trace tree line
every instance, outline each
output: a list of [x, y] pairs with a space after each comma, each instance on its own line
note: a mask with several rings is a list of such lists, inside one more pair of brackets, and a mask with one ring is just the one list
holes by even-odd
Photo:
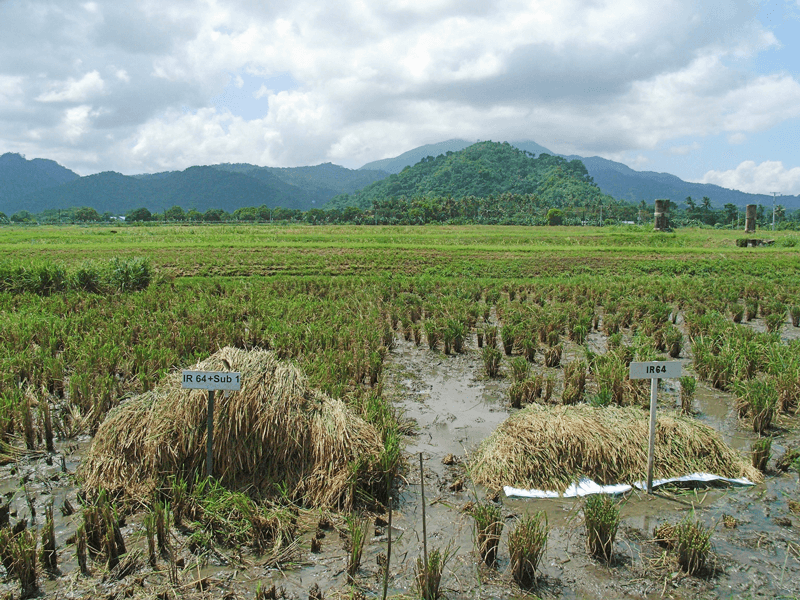
[[[185, 210], [177, 205], [158, 213], [141, 206], [125, 215], [101, 214], [89, 207], [45, 211], [38, 215], [23, 210], [8, 217], [0, 211], [0, 223], [36, 223], [149, 222], [192, 223], [249, 222], [257, 223], [284, 222], [319, 224], [376, 224], [383, 225], [454, 224], [529, 225], [593, 225], [626, 223], [647, 224], [652, 222], [654, 205], [642, 200], [638, 205], [604, 196], [582, 200], [574, 198], [546, 201], [536, 195], [506, 193], [498, 196], [453, 198], [437, 196], [424, 196], [389, 198], [371, 201], [371, 207], [364, 209], [354, 206], [341, 208], [300, 210], [265, 206], [239, 208], [230, 213], [221, 209], [212, 209], [202, 212], [193, 209]], [[732, 204], [727, 204], [720, 209], [713, 208], [707, 196], [698, 202], [688, 196], [680, 206], [668, 201], [667, 213], [671, 227], [699, 226], [736, 229], [744, 226], [744, 210]], [[800, 210], [788, 211], [778, 204], [775, 211], [777, 229], [800, 229]], [[759, 228], [770, 228], [772, 221], [772, 208], [758, 205], [757, 218]]]

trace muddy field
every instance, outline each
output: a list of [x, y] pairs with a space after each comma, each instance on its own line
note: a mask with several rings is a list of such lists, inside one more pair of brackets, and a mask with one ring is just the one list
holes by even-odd
[[[511, 413], [507, 396], [510, 377], [486, 378], [474, 335], [465, 354], [445, 355], [397, 338], [384, 375], [384, 392], [413, 426], [413, 434], [406, 437], [406, 466], [395, 490], [388, 596], [414, 596], [414, 563], [422, 551], [422, 518], [418, 454], [423, 455], [429, 548], [450, 548], [453, 553], [442, 578], [442, 591], [447, 598], [513, 598], [529, 596], [568, 598], [771, 598], [800, 596], [800, 516], [790, 511], [789, 502], [800, 495], [797, 473], [770, 472], [764, 484], [742, 488], [681, 490], [663, 489], [652, 496], [636, 491], [623, 498], [620, 528], [610, 566], [588, 557], [581, 510], [582, 499], [535, 500], [513, 499], [472, 485], [463, 466], [472, 451]], [[302, 513], [299, 525], [306, 530], [293, 548], [278, 560], [257, 556], [248, 551], [215, 550], [193, 555], [185, 530], [173, 529], [174, 556], [162, 556], [155, 569], [147, 565], [141, 515], [127, 517], [122, 530], [131, 555], [141, 554], [132, 574], [120, 579], [110, 576], [101, 564], [93, 565], [94, 576], [80, 576], [75, 555], [74, 534], [81, 517], [59, 509], [79, 506], [73, 474], [90, 440], [88, 436], [58, 446], [55, 454], [37, 453], [1, 467], [1, 492], [9, 500], [11, 524], [34, 515], [40, 528], [47, 503], [54, 503], [59, 572], [41, 575], [42, 592], [52, 598], [195, 597], [254, 598], [274, 585], [278, 597], [380, 597], [388, 534], [385, 515], [372, 515], [364, 558], [354, 586], [347, 585], [344, 522], [338, 517], [312, 513]], [[519, 515], [545, 510], [551, 529], [537, 589], [521, 591], [511, 579], [504, 533], [496, 569], [479, 566], [474, 547], [473, 520], [464, 509], [473, 501], [487, 499], [500, 505], [508, 529]], [[711, 567], [701, 578], [682, 574], [673, 556], [653, 541], [653, 528], [666, 522], [676, 523], [692, 511], [714, 529]], [[755, 434], [737, 419], [732, 396], [699, 383], [695, 403], [696, 416], [721, 432], [726, 442], [747, 455]], [[770, 469], [786, 448], [800, 443], [796, 418], [782, 417], [777, 424]], [[672, 382], [667, 382], [658, 399], [663, 408], [679, 404], [678, 391]], [[605, 338], [597, 331], [589, 337], [589, 347], [604, 352]], [[1, 588], [6, 596], [18, 596], [19, 583], [7, 580]], [[577, 356], [583, 349], [569, 342], [564, 357]], [[320, 538], [322, 552], [310, 553], [311, 537]], [[688, 349], [681, 358], [685, 372], [692, 372]], [[796, 330], [786, 326], [786, 336], [796, 337]]]

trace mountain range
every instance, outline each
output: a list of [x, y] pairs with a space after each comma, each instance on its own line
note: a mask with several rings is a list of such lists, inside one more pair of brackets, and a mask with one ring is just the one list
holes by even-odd
[[281, 207], [304, 210], [321, 207], [335, 195], [353, 192], [389, 174], [381, 171], [358, 171], [327, 163], [312, 167], [280, 168], [261, 167], [247, 164], [221, 164], [210, 166], [195, 166], [179, 171], [127, 176], [114, 172], [104, 172], [82, 177], [66, 169], [56, 172], [62, 178], [41, 176], [42, 166], [36, 160], [28, 161], [17, 154], [4, 154], [0, 159], [0, 211], [8, 215], [24, 209], [34, 214], [44, 211], [84, 206], [93, 208], [100, 213], [124, 214], [136, 208], [145, 207], [154, 212], [160, 212], [175, 205], [204, 212], [212, 208], [232, 212], [238, 208], [250, 206]]
[[[248, 206], [282, 207], [304, 210], [323, 207], [336, 197], [357, 192], [427, 158], [461, 151], [475, 143], [460, 139], [452, 139], [441, 143], [422, 146], [395, 157], [371, 162], [355, 170], [328, 163], [314, 166], [287, 168], [264, 167], [247, 164], [221, 164], [153, 174], [125, 175], [114, 172], [104, 172], [82, 177], [51, 160], [41, 159], [28, 160], [19, 154], [7, 153], [0, 156], [0, 212], [10, 215], [22, 210], [32, 213], [83, 206], [92, 207], [100, 213], [124, 214], [136, 208], [145, 207], [156, 213], [174, 205], [203, 212], [211, 208], [220, 208], [229, 212]], [[666, 198], [681, 204], [688, 195], [698, 200], [707, 195], [716, 207], [729, 203], [742, 207], [747, 204], [772, 205], [772, 196], [750, 194], [713, 185], [686, 182], [671, 174], [634, 170], [621, 163], [597, 157], [561, 156], [568, 161], [581, 160], [589, 175], [602, 192], [618, 199], [635, 202]], [[532, 141], [511, 142], [514, 147], [537, 156], [545, 155], [560, 156]], [[775, 201], [790, 210], [800, 208], [800, 196], [778, 196]]]

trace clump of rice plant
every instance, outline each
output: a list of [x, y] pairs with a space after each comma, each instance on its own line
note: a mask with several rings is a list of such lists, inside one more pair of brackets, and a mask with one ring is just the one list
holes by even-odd
[[796, 327], [800, 327], [800, 305], [794, 305], [789, 308], [789, 312], [791, 317], [792, 326]]
[[16, 526], [13, 531], [7, 527], [3, 527], [0, 531], [0, 555], [8, 577], [15, 576], [20, 582], [21, 598], [27, 598], [35, 596], [38, 592], [37, 551], [37, 540], [35, 532], [25, 529], [18, 532]]
[[537, 350], [538, 350], [538, 344], [535, 335], [531, 335], [521, 338], [520, 344], [521, 348], [526, 360], [531, 363], [534, 363]]
[[694, 397], [696, 389], [696, 379], [691, 376], [682, 376], [680, 379], [680, 391], [681, 411], [685, 414], [691, 414]]
[[531, 393], [532, 399], [541, 398], [543, 393], [544, 385], [544, 376], [542, 373], [538, 373], [532, 380], [532, 388]]
[[517, 328], [511, 324], [504, 324], [501, 329], [501, 335], [504, 351], [507, 356], [511, 356], [512, 354], [517, 334]]
[[546, 367], [557, 367], [560, 363], [563, 349], [561, 344], [554, 345], [556, 346], [549, 347], [544, 350], [545, 362]]
[[87, 552], [87, 539], [85, 526], [82, 522], [78, 528], [76, 534], [76, 555], [81, 574], [88, 575]]
[[542, 395], [543, 402], [550, 402], [555, 388], [555, 380], [552, 376], [548, 376], [544, 381], [544, 387]]
[[348, 533], [348, 537], [347, 548], [349, 552], [348, 556], [347, 571], [349, 581], [353, 581], [357, 572], [360, 567], [369, 524], [368, 520], [359, 515], [354, 514], [347, 517]]
[[462, 353], [464, 349], [464, 345], [468, 330], [466, 324], [459, 320], [455, 319], [448, 319], [446, 329], [445, 337], [450, 339], [454, 353]]
[[607, 562], [611, 560], [613, 552], [613, 545], [619, 524], [620, 516], [619, 507], [610, 496], [602, 494], [588, 496], [583, 507], [588, 549], [592, 555]]
[[485, 329], [485, 345], [491, 348], [495, 348], [497, 345], [497, 340], [498, 332], [496, 326], [487, 326]]
[[704, 525], [692, 515], [676, 525], [674, 532], [675, 537], [674, 548], [679, 564], [684, 571], [691, 575], [697, 574], [704, 569], [710, 553], [711, 547], [710, 538], [713, 530]]
[[169, 503], [157, 502], [154, 507], [153, 514], [155, 525], [157, 543], [159, 551], [163, 553], [167, 550], [169, 542], [170, 514]]
[[71, 281], [74, 288], [92, 293], [99, 293], [102, 287], [102, 281], [103, 277], [100, 269], [96, 263], [88, 261], [79, 265], [72, 274]]
[[786, 315], [785, 309], [774, 312], [771, 313], [765, 317], [765, 320], [767, 331], [771, 333], [780, 331], [781, 328], [785, 321]]
[[623, 341], [621, 333], [617, 332], [609, 336], [607, 342], [607, 346], [609, 350], [613, 350], [622, 346], [622, 341]]
[[149, 512], [144, 518], [145, 535], [148, 549], [148, 562], [151, 567], [155, 568], [157, 565], [156, 540], [155, 535], [156, 528], [155, 521], [155, 512]]
[[512, 359], [510, 363], [511, 374], [514, 382], [521, 382], [526, 379], [529, 371], [529, 362], [523, 357], [517, 357]]
[[737, 396], [737, 406], [740, 417], [752, 416], [754, 432], [762, 434], [770, 427], [779, 399], [778, 393], [774, 378], [767, 376], [741, 381], [735, 381], [734, 386]]
[[574, 404], [582, 400], [585, 392], [586, 374], [586, 363], [582, 361], [574, 361], [564, 365], [564, 389], [562, 393], [562, 404]]
[[577, 323], [573, 328], [570, 333], [570, 338], [578, 344], [584, 344], [588, 335], [588, 326], [584, 323]]
[[453, 343], [453, 330], [446, 326], [441, 328], [443, 350], [444, 354], [449, 355], [451, 351]]
[[748, 322], [755, 318], [758, 313], [759, 303], [757, 299], [751, 299], [746, 299], [745, 306], [745, 320]]
[[541, 395], [541, 380], [537, 389], [536, 379], [533, 380], [527, 379], [524, 381], [516, 382], [509, 387], [509, 396], [512, 408], [520, 408], [524, 404], [528, 404], [534, 401], [537, 396], [537, 391]]
[[128, 291], [135, 291], [144, 289], [149, 285], [152, 275], [152, 270], [148, 259], [140, 257], [128, 258], [124, 258], [114, 257], [111, 262], [109, 279], [111, 286], [121, 292]]
[[745, 307], [739, 304], [733, 304], [730, 308], [730, 312], [733, 323], [741, 323], [744, 316]]
[[498, 377], [502, 354], [498, 349], [493, 346], [487, 345], [482, 350], [481, 354], [483, 361], [484, 367], [488, 376], [492, 378]]
[[536, 582], [536, 571], [546, 549], [549, 528], [546, 513], [539, 511], [534, 514], [523, 517], [508, 537], [508, 546], [510, 558], [510, 566], [513, 578], [523, 588], [531, 587]]
[[57, 563], [56, 544], [54, 531], [53, 510], [53, 505], [51, 503], [46, 506], [46, 520], [41, 535], [42, 542], [41, 559], [43, 566], [51, 571], [55, 572], [57, 568]]
[[475, 521], [476, 540], [477, 550], [482, 561], [488, 566], [493, 567], [496, 563], [498, 549], [501, 535], [504, 523], [503, 522], [500, 507], [493, 504], [485, 503], [477, 503], [472, 510], [472, 515]]
[[26, 529], [15, 536], [12, 544], [14, 559], [14, 571], [20, 582], [21, 594], [21, 598], [29, 598], [38, 594], [37, 542], [35, 533]]
[[446, 565], [455, 553], [449, 544], [443, 551], [437, 548], [432, 550], [428, 555], [426, 564], [425, 560], [421, 557], [417, 558], [415, 569], [415, 581], [418, 592], [422, 600], [435, 600], [440, 597], [440, 586], [442, 574]]
[[683, 335], [679, 329], [671, 325], [664, 336], [664, 342], [671, 358], [679, 358], [682, 349], [683, 339]]
[[765, 473], [768, 462], [771, 457], [771, 451], [772, 437], [762, 437], [751, 444], [752, 462], [753, 467]]
[[428, 344], [430, 350], [436, 350], [438, 346], [440, 335], [438, 326], [436, 322], [432, 320], [426, 320], [424, 326], [425, 332]]

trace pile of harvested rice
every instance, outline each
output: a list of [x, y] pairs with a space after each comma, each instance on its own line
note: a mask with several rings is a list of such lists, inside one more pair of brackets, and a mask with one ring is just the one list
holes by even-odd
[[[227, 347], [192, 368], [203, 371], [232, 371], [241, 373], [241, 390], [237, 392], [217, 392], [215, 400], [213, 449], [215, 478], [228, 488], [257, 490], [264, 498], [277, 495], [278, 485], [296, 500], [318, 507], [350, 506], [355, 488], [352, 464], [372, 464], [383, 447], [376, 428], [351, 412], [341, 400], [333, 399], [309, 388], [307, 380], [294, 365], [277, 360], [273, 353], [261, 350], [246, 351]], [[205, 472], [207, 407], [207, 391], [181, 389], [180, 372], [168, 376], [162, 385], [121, 405], [111, 412], [99, 429], [78, 473], [83, 484], [88, 489], [100, 488], [149, 500], [154, 489], [173, 474], [191, 480]]]
[[[569, 485], [585, 476], [600, 484], [629, 483], [646, 480], [649, 428], [649, 413], [637, 407], [596, 407], [581, 405], [553, 407], [534, 404], [508, 418], [482, 443], [471, 460], [471, 473], [475, 482], [498, 490], [506, 485], [526, 489], [540, 489], [563, 492]], [[761, 474], [722, 441], [716, 431], [693, 419], [672, 413], [659, 414], [657, 422], [654, 463], [654, 479], [705, 472], [733, 478], [746, 477], [755, 483], [762, 480]]]

